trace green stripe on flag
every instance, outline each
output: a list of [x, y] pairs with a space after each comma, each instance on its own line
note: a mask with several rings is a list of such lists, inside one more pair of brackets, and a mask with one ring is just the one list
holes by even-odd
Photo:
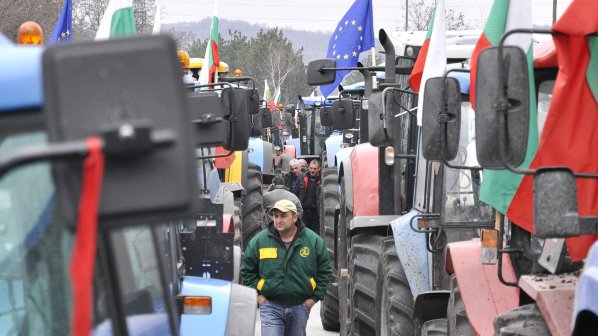
[[436, 12], [436, 8], [434, 8], [432, 15], [431, 20], [429, 24], [425, 40], [430, 40], [433, 30], [433, 28], [435, 20]]
[[588, 37], [589, 40], [588, 43], [590, 51], [590, 59], [589, 63], [586, 77], [591, 91], [597, 103], [598, 103], [598, 37], [592, 36], [594, 37]]
[[[483, 32], [489, 42], [494, 46], [498, 46], [501, 37], [505, 31], [506, 24], [508, 15], [509, 5], [509, 0], [495, 0], [490, 11], [491, 15], [489, 16], [485, 26]], [[523, 1], [521, 0], [515, 0], [518, 1]]]
[[[503, 214], [506, 214], [508, 208], [521, 182], [523, 175], [513, 173], [508, 170], [491, 170], [485, 169], [483, 172], [483, 181], [480, 190], [480, 200], [488, 204]], [[530, 101], [530, 117], [528, 133], [528, 140], [526, 154], [524, 161], [518, 168], [528, 168], [537, 151], [538, 145], [538, 134], [535, 83], [534, 85], [533, 52], [533, 47], [530, 46], [527, 53], [528, 71], [529, 75]]]
[[110, 37], [120, 37], [131, 36], [136, 35], [136, 28], [135, 24], [134, 11], [132, 7], [125, 7], [127, 8], [122, 8], [115, 11], [112, 17], [110, 31]]

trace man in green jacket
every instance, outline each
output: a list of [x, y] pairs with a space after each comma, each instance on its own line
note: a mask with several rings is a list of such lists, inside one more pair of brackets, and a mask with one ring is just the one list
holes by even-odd
[[323, 299], [332, 274], [328, 251], [322, 238], [316, 233], [307, 228], [300, 220], [294, 202], [285, 199], [277, 202], [271, 209], [273, 220], [268, 227], [253, 238], [249, 243], [246, 249], [241, 270], [244, 285], [257, 289], [259, 293], [258, 300], [260, 308], [261, 328], [262, 336], [294, 336], [305, 335], [306, 326], [311, 307], [319, 300]]

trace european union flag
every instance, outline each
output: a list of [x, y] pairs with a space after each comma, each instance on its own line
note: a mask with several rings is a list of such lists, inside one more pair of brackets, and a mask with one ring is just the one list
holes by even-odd
[[[328, 48], [327, 57], [336, 59], [337, 67], [355, 67], [359, 59], [359, 54], [364, 51], [370, 50], [375, 44], [373, 29], [373, 19], [372, 0], [356, 0], [347, 12], [339, 22], [331, 37]], [[338, 86], [349, 70], [336, 71], [336, 78], [334, 83], [319, 87], [322, 93], [326, 97], [332, 93]]]
[[50, 44], [54, 44], [62, 42], [66, 40], [71, 40], [72, 36], [72, 0], [66, 0], [60, 15], [49, 41]]

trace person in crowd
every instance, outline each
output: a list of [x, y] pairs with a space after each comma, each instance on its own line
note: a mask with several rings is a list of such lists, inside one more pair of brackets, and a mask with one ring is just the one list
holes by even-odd
[[261, 336], [305, 336], [307, 322], [311, 309], [316, 302], [323, 299], [332, 275], [329, 256], [325, 243], [319, 235], [307, 228], [299, 218], [295, 204], [289, 200], [283, 199], [275, 203], [271, 210], [273, 218], [267, 229], [262, 231], [249, 242], [244, 254], [241, 272], [244, 285], [257, 289], [261, 323]]
[[272, 183], [268, 189], [269, 191], [263, 194], [263, 208], [265, 212], [265, 223], [270, 223], [272, 220], [272, 216], [270, 215], [270, 211], [276, 202], [283, 199], [287, 199], [292, 201], [295, 205], [297, 209], [297, 213], [301, 220], [303, 213], [303, 209], [300, 202], [299, 198], [294, 194], [289, 191], [285, 186], [285, 180], [281, 177], [277, 176], [273, 178]]
[[307, 226], [312, 230], [318, 233], [320, 233], [318, 208], [319, 206], [319, 191], [321, 182], [320, 167], [319, 161], [314, 159], [310, 162], [309, 171], [303, 178], [304, 190], [302, 198], [300, 198], [304, 211], [303, 219]]
[[300, 168], [300, 162], [296, 159], [290, 160], [290, 172], [284, 174], [283, 176], [285, 181], [285, 185], [289, 190], [291, 192], [297, 196], [301, 200], [303, 196], [304, 188], [304, 180]]

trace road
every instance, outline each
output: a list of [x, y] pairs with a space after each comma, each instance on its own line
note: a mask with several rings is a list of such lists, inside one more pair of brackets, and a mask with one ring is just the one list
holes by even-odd
[[[310, 317], [307, 324], [306, 335], [309, 336], [333, 336], [340, 334], [336, 332], [325, 331], [322, 327], [320, 317], [320, 301], [311, 309]], [[260, 326], [259, 313], [258, 314], [255, 332], [255, 336], [261, 336]]]

